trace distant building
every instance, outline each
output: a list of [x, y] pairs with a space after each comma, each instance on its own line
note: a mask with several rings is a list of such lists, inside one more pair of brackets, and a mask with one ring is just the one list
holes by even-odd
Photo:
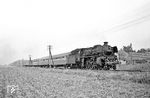
[[142, 53], [130, 52], [128, 56], [129, 60], [128, 63], [132, 64], [141, 63], [150, 63], [150, 52], [144, 53]]
[[150, 52], [143, 53], [131, 52], [128, 53], [123, 50], [119, 50], [118, 55], [119, 53], [119, 60], [121, 64], [126, 64], [124, 63], [129, 64], [145, 63], [150, 63]]

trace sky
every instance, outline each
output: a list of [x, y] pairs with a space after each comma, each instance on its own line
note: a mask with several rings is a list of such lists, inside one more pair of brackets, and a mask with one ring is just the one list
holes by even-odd
[[150, 23], [150, 0], [1, 0], [0, 3], [0, 64], [8, 64], [16, 60], [21, 59], [28, 59], [28, 56], [31, 55], [33, 59], [42, 57], [48, 55], [48, 45], [52, 45], [52, 54], [57, 54], [67, 52], [69, 52], [74, 49], [79, 48], [86, 47], [90, 47], [97, 44], [101, 44], [102, 45], [104, 41], [108, 41], [110, 45], [114, 46], [118, 46], [118, 48], [122, 48], [123, 46], [128, 45], [132, 43], [135, 50], [142, 48], [150, 48], [150, 27], [149, 29]]

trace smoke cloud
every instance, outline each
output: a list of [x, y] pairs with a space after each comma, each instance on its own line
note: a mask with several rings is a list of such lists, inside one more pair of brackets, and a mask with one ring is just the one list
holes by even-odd
[[3, 42], [2, 42], [0, 46], [0, 64], [9, 64], [11, 62], [13, 62], [11, 61], [15, 58], [16, 52], [14, 48], [13, 48], [11, 44]]

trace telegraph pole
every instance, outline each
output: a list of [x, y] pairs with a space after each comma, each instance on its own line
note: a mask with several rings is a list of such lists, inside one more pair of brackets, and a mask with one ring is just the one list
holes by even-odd
[[31, 55], [29, 55], [29, 65], [31, 65], [32, 64]]
[[[51, 65], [50, 62], [51, 59], [52, 63], [53, 67], [54, 65], [54, 64], [51, 51], [51, 45], [48, 46], [49, 52], [49, 65]], [[52, 66], [51, 66], [51, 67], [52, 67]]]
[[24, 66], [24, 59], [22, 59], [22, 66]]

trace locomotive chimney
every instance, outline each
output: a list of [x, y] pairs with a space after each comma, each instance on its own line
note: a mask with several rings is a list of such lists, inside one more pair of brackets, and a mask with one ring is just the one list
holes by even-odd
[[104, 42], [104, 45], [108, 45], [108, 42]]

